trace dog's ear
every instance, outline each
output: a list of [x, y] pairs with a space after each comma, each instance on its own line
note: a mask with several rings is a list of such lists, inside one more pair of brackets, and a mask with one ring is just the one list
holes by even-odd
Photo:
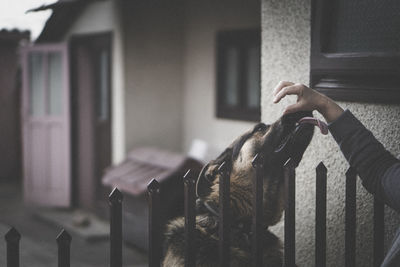
[[197, 179], [196, 186], [196, 191], [197, 197], [205, 197], [211, 193], [211, 187], [215, 180], [218, 175], [218, 169], [220, 165], [224, 162], [226, 163], [228, 168], [231, 168], [232, 164], [232, 148], [227, 148], [224, 152], [219, 155], [216, 159], [211, 161], [203, 167]]

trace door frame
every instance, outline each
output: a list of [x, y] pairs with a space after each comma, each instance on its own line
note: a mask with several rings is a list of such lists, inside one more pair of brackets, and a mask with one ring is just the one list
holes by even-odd
[[[101, 177], [96, 176], [94, 168], [96, 168], [95, 163], [96, 157], [95, 146], [95, 132], [89, 133], [92, 138], [93, 144], [89, 144], [93, 147], [87, 153], [91, 154], [88, 159], [92, 162], [92, 166], [84, 166], [83, 168], [92, 168], [91, 175], [86, 176], [83, 182], [80, 173], [83, 169], [79, 164], [79, 147], [78, 147], [80, 135], [83, 130], [79, 126], [78, 118], [79, 114], [79, 90], [92, 90], [95, 84], [87, 84], [86, 89], [78, 86], [77, 70], [73, 70], [76, 65], [76, 55], [78, 47], [87, 45], [95, 38], [100, 38], [105, 40], [109, 54], [108, 83], [108, 115], [110, 122], [110, 160], [112, 157], [112, 91], [112, 54], [113, 34], [111, 31], [103, 32], [83, 34], [75, 34], [71, 36], [69, 40], [71, 79], [71, 122], [72, 166], [72, 192], [73, 206], [92, 211], [103, 217], [108, 217], [108, 203], [107, 199], [104, 195], [107, 191], [101, 183]], [[90, 99], [86, 99], [93, 113], [96, 113], [96, 103]], [[92, 116], [90, 128], [93, 128], [97, 116]], [[89, 75], [95, 74], [88, 70]], [[90, 56], [87, 54], [87, 60], [90, 60]], [[87, 79], [93, 79], [89, 77]]]

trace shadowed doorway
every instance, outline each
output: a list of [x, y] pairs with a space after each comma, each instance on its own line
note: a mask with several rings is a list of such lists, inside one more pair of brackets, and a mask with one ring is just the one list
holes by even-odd
[[107, 216], [108, 208], [107, 197], [109, 189], [104, 188], [101, 184], [101, 178], [105, 168], [111, 164], [111, 68], [110, 63], [112, 58], [111, 53], [111, 43], [112, 37], [111, 33], [100, 33], [102, 34], [80, 35], [74, 36], [71, 40], [71, 62], [72, 96], [72, 131], [73, 149], [72, 153], [73, 173], [73, 206], [80, 207], [92, 211], [103, 217]]

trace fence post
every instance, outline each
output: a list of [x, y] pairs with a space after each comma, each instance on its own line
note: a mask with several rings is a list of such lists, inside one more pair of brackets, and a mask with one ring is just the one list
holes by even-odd
[[110, 267], [122, 267], [122, 204], [123, 196], [121, 192], [115, 187], [109, 196], [110, 214]]
[[149, 256], [148, 254], [149, 260], [149, 267], [159, 267], [161, 258], [161, 224], [160, 219], [161, 221], [160, 214], [161, 211], [160, 206], [160, 185], [156, 179], [152, 179], [150, 183], [149, 183], [147, 187], [149, 195]]
[[354, 169], [350, 167], [346, 173], [346, 187], [345, 210], [345, 267], [355, 267], [355, 260], [356, 238], [356, 173]]
[[252, 210], [253, 214], [252, 219], [252, 261], [254, 267], [263, 266], [263, 249], [262, 245], [263, 235], [263, 173], [263, 162], [264, 160], [262, 155], [257, 154], [252, 161], [253, 168], [255, 168], [255, 175], [253, 179], [253, 189]]
[[56, 239], [56, 240], [58, 247], [58, 267], [70, 267], [70, 247], [71, 241], [72, 239], [70, 235], [67, 231], [63, 229], [59, 234]]
[[227, 170], [229, 169], [226, 162], [223, 162], [218, 169], [220, 175], [219, 180], [219, 262], [219, 266], [224, 267], [230, 266], [230, 172]]
[[195, 192], [195, 180], [190, 170], [189, 169], [183, 177], [184, 185], [184, 201], [185, 223], [185, 267], [190, 267], [195, 266], [195, 261], [196, 257], [195, 252], [195, 222], [196, 218], [195, 209], [195, 203], [196, 199]]
[[373, 261], [374, 261], [373, 265], [374, 267], [378, 267], [382, 264], [384, 257], [384, 203], [379, 200], [375, 198], [374, 199], [374, 232], [373, 243], [374, 241]]
[[322, 267], [326, 266], [326, 210], [327, 174], [327, 169], [323, 163], [324, 162], [320, 162], [316, 169], [316, 206], [315, 219], [316, 223], [315, 230], [315, 266]]
[[295, 167], [294, 163], [291, 158], [284, 166], [285, 193], [285, 210], [284, 233], [284, 267], [295, 267]]
[[19, 232], [13, 227], [5, 234], [5, 238], [7, 246], [7, 267], [19, 267], [19, 242], [21, 238], [21, 236]]

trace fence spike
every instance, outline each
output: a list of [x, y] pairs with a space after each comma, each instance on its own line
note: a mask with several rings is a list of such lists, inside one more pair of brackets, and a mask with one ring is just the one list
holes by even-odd
[[345, 267], [354, 267], [355, 265], [356, 236], [356, 170], [350, 167], [346, 172], [346, 177], [345, 212]]
[[109, 201], [113, 203], [116, 202], [122, 202], [123, 198], [123, 196], [121, 192], [121, 191], [117, 190], [119, 189], [115, 187], [112, 191], [109, 196]]
[[60, 232], [56, 238], [57, 243], [70, 243], [72, 239], [71, 235], [64, 229], [63, 228], [61, 232]]
[[70, 267], [70, 246], [72, 238], [70, 234], [64, 229], [63, 228], [56, 238], [56, 240], [58, 247], [58, 267]]
[[264, 159], [262, 155], [258, 154], [252, 159], [252, 164], [255, 169], [255, 174], [253, 178], [252, 214], [252, 258], [253, 266], [257, 267], [259, 266], [263, 266], [263, 255], [262, 238], [264, 229], [263, 228], [263, 176], [264, 172], [263, 169], [263, 165]]
[[351, 178], [355, 178], [355, 177], [357, 174], [355, 169], [351, 167], [349, 167], [345, 174], [346, 176], [346, 178], [351, 177]]
[[186, 173], [183, 178], [184, 184], [184, 201], [185, 223], [185, 266], [188, 267], [195, 266], [195, 262], [196, 258], [195, 249], [195, 216], [196, 216], [195, 211], [196, 198], [195, 193], [195, 179], [192, 174], [190, 168]]
[[285, 207], [284, 230], [284, 267], [295, 267], [295, 162], [290, 158], [284, 165], [285, 192]]
[[115, 187], [109, 196], [110, 214], [110, 267], [122, 267], [122, 208], [123, 194]]
[[230, 266], [230, 175], [228, 165], [225, 161], [218, 167], [218, 172], [220, 173], [219, 182], [219, 266], [225, 267], [226, 266]]
[[327, 173], [327, 169], [322, 161], [320, 162], [316, 168], [316, 199], [315, 222], [315, 266], [322, 267], [326, 266], [326, 207]]
[[153, 179], [148, 183], [147, 188], [149, 192], [149, 193], [153, 193], [157, 191], [159, 191], [160, 187], [160, 186], [159, 182], [155, 179]]
[[13, 227], [11, 227], [9, 231], [5, 234], [5, 239], [7, 243], [11, 243], [18, 244], [21, 238], [21, 236], [19, 232]]
[[159, 267], [161, 259], [161, 218], [160, 214], [161, 210], [160, 199], [160, 184], [156, 179], [152, 179], [149, 183], [147, 187], [149, 195], [148, 206], [149, 204], [149, 249], [148, 258], [150, 267]]
[[227, 164], [224, 160], [224, 162], [222, 162], [218, 168], [218, 172], [221, 174], [227, 171]]
[[256, 154], [252, 161], [252, 166], [255, 168], [259, 167], [263, 165], [263, 161], [264, 159], [262, 155], [258, 154]]
[[5, 238], [7, 245], [7, 267], [19, 267], [19, 242], [21, 238], [21, 236], [19, 232], [13, 227], [5, 234]]
[[184, 173], [183, 180], [184, 182], [190, 179], [191, 179], [191, 169], [188, 169], [185, 174]]
[[322, 161], [317, 165], [316, 170], [318, 173], [327, 173], [327, 169], [323, 162]]
[[373, 253], [373, 262], [374, 260], [373, 266], [376, 267], [382, 266], [381, 265], [384, 259], [384, 236], [385, 230], [384, 215], [384, 203], [375, 197], [374, 198], [374, 210], [373, 219], [374, 223], [373, 227], [374, 231], [373, 238], [373, 248], [374, 246]]

